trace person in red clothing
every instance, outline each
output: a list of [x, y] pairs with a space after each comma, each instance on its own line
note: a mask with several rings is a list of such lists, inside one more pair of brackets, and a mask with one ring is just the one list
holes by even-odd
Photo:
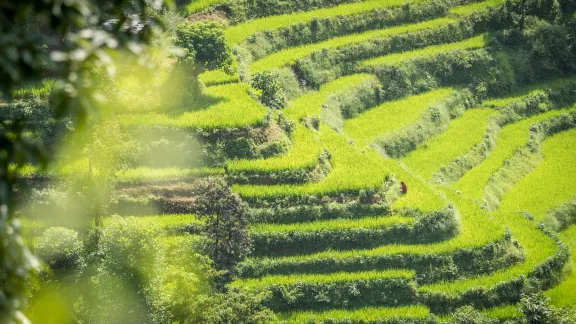
[[408, 189], [406, 183], [402, 181], [401, 184], [401, 190], [402, 194], [407, 194]]

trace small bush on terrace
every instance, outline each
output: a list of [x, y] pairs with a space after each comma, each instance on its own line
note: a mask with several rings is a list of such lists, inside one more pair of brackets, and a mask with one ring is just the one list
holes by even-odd
[[102, 264], [105, 269], [110, 271], [115, 274], [128, 278], [132, 278], [150, 265], [155, 249], [155, 244], [153, 238], [157, 237], [159, 233], [159, 228], [152, 226], [141, 226], [138, 218], [132, 217], [125, 218], [115, 217], [105, 224], [101, 231], [99, 239], [99, 255], [103, 256]]
[[538, 293], [536, 294], [528, 294], [523, 296], [520, 302], [519, 309], [524, 315], [526, 321], [530, 324], [571, 324], [576, 323], [576, 313], [572, 310], [558, 309], [551, 305], [550, 304], [550, 299], [542, 293]]
[[252, 87], [260, 91], [259, 97], [262, 104], [269, 107], [278, 109], [282, 108], [286, 106], [286, 97], [279, 81], [278, 80], [278, 75], [276, 71], [263, 71], [255, 74], [252, 81]]
[[82, 269], [85, 265], [84, 259], [82, 254], [84, 249], [82, 241], [78, 238], [78, 234], [76, 231], [62, 227], [51, 227], [46, 230], [40, 238], [35, 247], [35, 254], [41, 259], [53, 270], [70, 269]]

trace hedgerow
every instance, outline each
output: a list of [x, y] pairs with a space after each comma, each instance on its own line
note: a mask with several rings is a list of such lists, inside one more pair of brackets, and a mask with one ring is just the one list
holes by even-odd
[[400, 253], [396, 254], [376, 253], [369, 254], [365, 253], [354, 256], [342, 257], [318, 256], [286, 258], [252, 258], [242, 262], [236, 268], [237, 275], [244, 278], [259, 277], [266, 275], [280, 274], [287, 275], [297, 273], [328, 273], [344, 271], [349, 272], [376, 270], [382, 270], [398, 268], [416, 270], [416, 281], [421, 284], [436, 282], [440, 280], [450, 280], [461, 279], [481, 274], [488, 274], [508, 267], [524, 260], [522, 253], [515, 242], [509, 235], [498, 240], [477, 248], [457, 248], [452, 251], [437, 253]]
[[438, 103], [433, 104], [417, 122], [410, 124], [402, 129], [387, 136], [376, 143], [381, 147], [387, 155], [396, 158], [401, 157], [416, 149], [418, 145], [424, 142], [430, 138], [443, 132], [447, 129], [451, 119], [463, 114], [465, 110], [475, 106], [476, 104], [473, 94], [468, 90], [464, 90], [454, 93], [448, 98]]
[[[574, 182], [570, 176], [574, 170], [576, 163], [576, 155], [570, 151], [576, 137], [576, 130], [572, 129], [575, 125], [576, 114], [572, 112], [572, 116], [562, 115], [542, 126], [549, 127], [546, 131], [546, 135], [551, 137], [542, 143], [541, 153], [543, 160], [530, 174], [518, 181], [516, 186], [504, 195], [500, 204], [500, 210], [524, 210], [530, 212], [538, 221], [543, 221], [551, 209], [571, 199], [574, 195]], [[557, 185], [551, 186], [542, 186], [548, 181]], [[538, 195], [530, 191], [538, 189]]]
[[[297, 60], [294, 64], [294, 68], [300, 76], [312, 85], [322, 84], [331, 80], [327, 76], [334, 78], [359, 71], [365, 71], [366, 67], [361, 62], [368, 59], [425, 48], [425, 47], [463, 41], [484, 32], [498, 28], [505, 24], [502, 12], [497, 10], [483, 15], [474, 15], [456, 19], [442, 18], [414, 25], [408, 34], [403, 29], [390, 34], [375, 35], [369, 38], [358, 39], [357, 41], [326, 50], [316, 51]], [[417, 27], [422, 24], [428, 24], [429, 28], [421, 29]]]
[[443, 133], [426, 142], [401, 160], [414, 171], [426, 179], [430, 180], [443, 164], [448, 162], [455, 158], [464, 151], [468, 150], [481, 140], [490, 117], [496, 115], [495, 111], [488, 109], [472, 109], [465, 112], [464, 115], [450, 122], [447, 130]]
[[[358, 13], [354, 13], [353, 9], [349, 8], [344, 15], [332, 15], [324, 17], [316, 15], [309, 20], [299, 20], [298, 24], [280, 28], [276, 24], [274, 30], [264, 30], [264, 26], [255, 22], [248, 23], [252, 25], [257, 25], [261, 30], [249, 36], [241, 45], [251, 53], [251, 60], [257, 60], [283, 49], [322, 41], [332, 38], [349, 34], [360, 33], [370, 30], [380, 29], [402, 24], [412, 23], [446, 15], [450, 7], [458, 5], [463, 1], [445, 0], [436, 2], [422, 2], [418, 1], [409, 5], [402, 1], [375, 2], [368, 10]], [[235, 32], [244, 26], [239, 25], [232, 28]], [[236, 39], [241, 39], [236, 35], [232, 35]], [[359, 7], [360, 3], [353, 6]], [[361, 5], [366, 7], [366, 3]]]
[[484, 275], [464, 280], [452, 282], [444, 282], [421, 286], [418, 293], [420, 301], [430, 307], [431, 311], [441, 313], [449, 312], [463, 305], [472, 305], [479, 308], [490, 308], [502, 304], [518, 302], [522, 293], [531, 288], [544, 289], [556, 283], [563, 268], [569, 257], [569, 251], [565, 244], [555, 238], [550, 232], [546, 232], [542, 226], [536, 226], [532, 221], [517, 213], [498, 213], [501, 220], [514, 220], [516, 223], [508, 223], [515, 236], [524, 247], [527, 257], [525, 261], [513, 267], [499, 271], [490, 275]]
[[559, 206], [553, 210], [549, 212], [544, 222], [549, 225], [557, 231], [561, 231], [566, 229], [572, 225], [576, 223], [576, 198], [573, 198], [572, 200]]
[[396, 65], [400, 63], [428, 56], [430, 56], [445, 52], [451, 52], [457, 50], [472, 50], [486, 47], [489, 42], [489, 34], [483, 34], [462, 41], [431, 46], [420, 49], [382, 56], [362, 61], [361, 64], [367, 67], [375, 67], [383, 65]]
[[286, 224], [299, 222], [335, 219], [349, 219], [358, 218], [371, 215], [385, 215], [389, 213], [389, 206], [378, 204], [368, 204], [357, 201], [345, 203], [330, 202], [325, 204], [313, 205], [309, 205], [301, 204], [297, 206], [289, 207], [279, 207], [257, 208], [250, 210], [252, 223], [267, 223]]
[[231, 177], [236, 174], [261, 175], [266, 175], [272, 173], [284, 171], [297, 171], [304, 170], [308, 172], [316, 166], [322, 157], [323, 151], [321, 143], [317, 140], [317, 136], [314, 131], [307, 128], [298, 124], [292, 136], [293, 145], [287, 153], [279, 156], [266, 159], [249, 159], [233, 160], [228, 163], [228, 172]]
[[417, 288], [412, 280], [414, 273], [410, 271], [390, 270], [381, 272], [376, 271], [353, 273], [336, 273], [325, 275], [312, 275], [291, 277], [287, 276], [274, 276], [264, 279], [250, 279], [233, 282], [233, 286], [246, 286], [255, 289], [265, 289], [272, 292], [263, 303], [275, 311], [288, 311], [296, 309], [309, 310], [320, 310], [332, 308], [353, 308], [371, 306], [399, 306], [413, 304]]
[[[504, 153], [504, 149], [511, 149], [508, 145], [513, 144], [508, 141], [508, 132], [505, 125], [527, 117], [531, 122], [520, 122], [510, 128], [520, 130], [524, 128], [527, 133], [530, 124], [535, 121], [540, 121], [561, 114], [560, 108], [573, 102], [570, 79], [561, 79], [561, 80], [543, 85], [538, 85], [535, 91], [528, 90], [530, 97], [510, 97], [487, 101], [484, 105], [496, 107], [502, 113], [491, 118], [482, 143], [477, 144], [468, 152], [460, 156], [441, 169], [435, 176], [435, 181], [442, 183], [449, 183], [464, 177], [466, 182], [472, 179], [468, 171], [481, 163], [487, 158], [492, 160], [496, 158], [492, 152], [494, 148], [499, 153]], [[460, 182], [457, 188], [462, 188]], [[477, 170], [472, 174], [479, 174]], [[527, 134], [524, 138], [524, 142], [528, 136]], [[537, 116], [534, 118], [528, 118], [531, 116]], [[475, 176], [475, 182], [479, 177]], [[522, 146], [517, 144], [516, 148]], [[544, 91], [544, 96], [540, 95]], [[501, 141], [503, 137], [505, 142]], [[542, 111], [551, 110], [548, 112]]]
[[491, 176], [490, 180], [484, 190], [484, 198], [488, 208], [495, 209], [500, 205], [503, 196], [507, 191], [511, 189], [525, 176], [536, 168], [536, 166], [542, 163], [541, 148], [543, 141], [550, 136], [568, 129], [574, 128], [576, 119], [576, 115], [573, 111], [572, 113], [560, 115], [531, 126], [530, 133], [530, 139], [526, 146], [517, 150], [512, 157], [505, 161], [503, 166]]
[[303, 58], [316, 52], [328, 49], [332, 49], [356, 43], [360, 43], [371, 39], [384, 38], [400, 33], [416, 32], [417, 31], [449, 24], [457, 21], [450, 18], [440, 18], [435, 20], [427, 21], [411, 25], [401, 26], [378, 30], [370, 31], [361, 34], [344, 36], [335, 38], [325, 41], [308, 45], [304, 45], [280, 51], [272, 54], [254, 62], [249, 66], [252, 73], [259, 72], [294, 64], [298, 59]]
[[451, 95], [454, 90], [450, 88], [442, 88], [421, 94], [394, 101], [384, 103], [378, 106], [364, 112], [355, 118], [344, 121], [344, 127], [343, 132], [355, 140], [355, 144], [360, 147], [364, 147], [377, 139], [399, 130], [407, 124], [415, 122], [429, 107], [437, 102], [441, 102]]

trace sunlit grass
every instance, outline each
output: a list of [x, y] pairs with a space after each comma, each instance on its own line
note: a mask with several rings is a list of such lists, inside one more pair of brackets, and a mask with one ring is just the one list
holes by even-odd
[[405, 170], [400, 167], [394, 160], [385, 160], [386, 166], [398, 181], [402, 181], [406, 183], [408, 187], [408, 193], [402, 196], [392, 204], [393, 210], [400, 211], [406, 209], [415, 209], [426, 212], [438, 210], [447, 206], [447, 202], [443, 198], [440, 193], [433, 190], [432, 187], [421, 180], [413, 176]]
[[[327, 251], [305, 255], [280, 257], [274, 260], [276, 262], [289, 264], [296, 263], [304, 265], [309, 262], [313, 263], [315, 259], [352, 260], [359, 258], [367, 258], [385, 255], [410, 255], [414, 256], [430, 254], [448, 254], [461, 249], [471, 249], [481, 247], [501, 239], [504, 234], [504, 228], [490, 217], [475, 203], [452, 192], [447, 190], [445, 193], [450, 201], [454, 204], [459, 213], [460, 227], [460, 233], [456, 237], [439, 243], [410, 245], [400, 244], [392, 244], [372, 249], [360, 250], [336, 251]], [[262, 261], [262, 267], [269, 260], [265, 257]], [[258, 261], [254, 259], [251, 261]]]
[[183, 128], [204, 129], [213, 129], [231, 127], [241, 127], [256, 126], [262, 123], [267, 112], [267, 108], [259, 103], [249, 95], [249, 85], [241, 83], [233, 83], [210, 87], [205, 90], [205, 95], [213, 98], [218, 101], [204, 109], [186, 112], [173, 115], [156, 113], [128, 114], [117, 115], [116, 119], [122, 126], [163, 126]]
[[549, 210], [560, 205], [565, 202], [570, 200], [576, 193], [576, 151], [573, 144], [576, 143], [576, 129], [572, 129], [552, 136], [548, 138], [543, 142], [542, 153], [544, 157], [544, 161], [533, 171], [527, 176], [520, 180], [515, 187], [503, 196], [500, 206], [500, 210], [507, 211], [528, 211], [539, 220], [544, 220]]
[[409, 226], [414, 223], [414, 217], [390, 216], [383, 216], [381, 217], [368, 217], [357, 219], [341, 219], [317, 221], [313, 222], [286, 224], [257, 224], [252, 227], [253, 232], [274, 232], [285, 233], [311, 231], [330, 231], [352, 229], [356, 228], [373, 229], [385, 228], [393, 226], [405, 225]]
[[54, 80], [50, 79], [44, 79], [38, 84], [33, 84], [24, 86], [13, 91], [12, 95], [14, 99], [27, 99], [36, 97], [41, 98], [46, 98], [50, 95], [52, 88], [54, 84]]
[[566, 110], [560, 110], [556, 111], [552, 111], [503, 127], [498, 135], [496, 146], [490, 153], [490, 154], [483, 162], [466, 173], [463, 177], [453, 184], [454, 188], [481, 202], [483, 198], [484, 189], [490, 180], [491, 175], [501, 168], [506, 160], [512, 157], [515, 152], [520, 148], [525, 146], [529, 139], [530, 129], [531, 125], [551, 118], [566, 112]]
[[394, 161], [382, 159], [379, 154], [369, 148], [359, 151], [331, 129], [322, 124], [320, 138], [332, 156], [331, 161], [333, 168], [325, 179], [317, 183], [310, 183], [303, 185], [278, 185], [272, 186], [240, 185], [234, 186], [234, 190], [246, 198], [278, 198], [288, 196], [301, 196], [309, 194], [336, 194], [368, 188], [377, 188], [383, 184], [387, 175], [391, 172], [401, 181], [407, 182], [410, 187], [409, 193], [403, 196], [394, 203], [393, 207], [397, 210], [409, 208], [427, 211], [438, 210], [446, 206], [446, 202], [428, 186], [416, 179], [400, 168]]
[[411, 270], [388, 270], [386, 271], [376, 271], [356, 272], [352, 273], [344, 272], [325, 274], [308, 274], [286, 275], [271, 275], [258, 278], [243, 279], [237, 280], [231, 283], [231, 287], [248, 287], [252, 288], [259, 287], [266, 287], [276, 285], [287, 286], [302, 282], [328, 284], [333, 283], [363, 281], [394, 279], [412, 279], [416, 273]]
[[466, 5], [453, 8], [450, 10], [450, 14], [458, 16], [467, 16], [489, 8], [493, 8], [499, 6], [505, 2], [501, 0], [487, 0], [489, 1], [476, 2]]
[[222, 70], [213, 70], [202, 73], [199, 77], [200, 81], [201, 81], [207, 86], [212, 86], [222, 84], [240, 82], [238, 75], [235, 74], [231, 75], [227, 73]]
[[229, 170], [233, 172], [241, 172], [245, 171], [256, 172], [267, 172], [283, 170], [290, 170], [310, 168], [315, 166], [318, 162], [319, 157], [322, 153], [322, 145], [314, 131], [299, 124], [293, 134], [293, 145], [289, 152], [283, 155], [273, 157], [265, 159], [243, 159], [230, 161], [228, 165]]
[[526, 258], [524, 262], [506, 269], [500, 270], [493, 273], [450, 282], [446, 281], [422, 286], [418, 289], [422, 291], [446, 293], [450, 295], [457, 295], [471, 289], [476, 289], [480, 287], [488, 289], [492, 289], [503, 282], [511, 280], [522, 276], [526, 276], [537, 266], [541, 264], [548, 258], [554, 255], [558, 249], [556, 242], [537, 228], [536, 224], [532, 221], [526, 218], [520, 213], [513, 213], [500, 212], [493, 214], [496, 220], [510, 229], [514, 237], [523, 247]]
[[576, 307], [576, 269], [573, 268], [576, 266], [576, 225], [574, 225], [559, 234], [560, 239], [567, 244], [571, 250], [571, 272], [566, 279], [557, 286], [545, 293], [551, 300], [552, 304], [559, 307]]
[[144, 182], [154, 180], [182, 179], [189, 177], [208, 175], [218, 175], [224, 174], [224, 170], [219, 168], [201, 168], [197, 169], [173, 168], [160, 168], [138, 167], [129, 169], [117, 171], [116, 175], [118, 182]]
[[389, 172], [380, 156], [376, 152], [369, 150], [364, 153], [359, 152], [350, 145], [346, 139], [341, 137], [333, 130], [322, 124], [321, 129], [320, 139], [332, 156], [331, 161], [333, 168], [326, 178], [319, 182], [300, 185], [277, 185], [269, 186], [247, 185], [237, 185], [232, 188], [245, 198], [275, 198], [289, 196], [299, 196], [309, 194], [334, 194], [344, 192], [357, 191], [364, 188], [374, 188], [379, 187], [384, 184], [385, 179]]
[[394, 101], [385, 103], [377, 107], [368, 110], [362, 113], [356, 118], [344, 121], [344, 133], [355, 141], [357, 146], [363, 147], [375, 140], [397, 131], [418, 120], [421, 115], [433, 104], [449, 96], [455, 90], [451, 88], [445, 88], [436, 90]]
[[334, 38], [323, 42], [295, 47], [280, 51], [266, 57], [251, 64], [250, 68], [252, 73], [263, 72], [261, 71], [271, 70], [295, 63], [297, 59], [302, 58], [315, 52], [326, 49], [336, 48], [351, 44], [358, 43], [372, 39], [391, 37], [395, 35], [443, 26], [457, 21], [456, 19], [448, 18], [441, 18], [436, 20], [426, 21], [421, 23], [406, 25], [367, 32], [363, 33]]
[[186, 7], [186, 11], [190, 14], [192, 14], [202, 10], [209, 6], [217, 3], [221, 3], [227, 1], [225, 0], [192, 0]]
[[435, 173], [443, 166], [449, 163], [462, 154], [467, 152], [476, 144], [481, 142], [487, 127], [489, 118], [493, 116], [496, 112], [490, 109], [473, 109], [467, 111], [463, 116], [451, 122], [447, 131], [423, 144], [417, 149], [408, 154], [402, 161], [411, 169], [426, 179], [431, 179]]
[[489, 315], [490, 317], [502, 320], [510, 319], [515, 318], [519, 318], [523, 317], [523, 314], [519, 311], [518, 306], [514, 305], [506, 305], [508, 306], [504, 306], [488, 309], [483, 311], [484, 313]]
[[488, 36], [486, 33], [472, 38], [458, 42], [438, 45], [426, 47], [422, 49], [387, 55], [367, 60], [361, 62], [361, 65], [375, 67], [385, 65], [392, 65], [420, 58], [457, 50], [468, 50], [482, 48], [486, 46], [487, 42], [486, 40]]
[[369, 307], [351, 310], [341, 309], [335, 309], [322, 312], [316, 312], [312, 311], [285, 313], [279, 314], [280, 319], [292, 323], [316, 323], [330, 320], [337, 321], [351, 320], [354, 323], [378, 323], [382, 320], [385, 324], [387, 320], [395, 319], [420, 318], [426, 318], [430, 313], [429, 309], [424, 306], [406, 306], [404, 307]]
[[[343, 4], [329, 8], [324, 8], [310, 11], [273, 16], [257, 19], [231, 27], [226, 32], [226, 37], [229, 43], [236, 44], [243, 42], [249, 36], [261, 31], [278, 29], [312, 21], [315, 18], [320, 19], [330, 17], [351, 15], [383, 8], [388, 8], [402, 6], [405, 2], [402, 0], [391, 0], [387, 1], [375, 0], [366, 0], [368, 1], [356, 2], [347, 4]], [[421, 2], [417, 0], [411, 3]]]
[[[137, 217], [136, 219], [139, 224], [144, 227], [155, 227], [160, 229], [164, 231], [165, 235], [170, 235], [181, 234], [180, 232], [188, 225], [198, 222], [197, 216], [192, 214], [168, 214], [166, 215], [142, 216]], [[104, 227], [110, 222], [115, 220], [112, 218], [104, 218], [103, 223]]]
[[330, 95], [343, 92], [364, 83], [376, 80], [375, 76], [368, 74], [356, 74], [343, 77], [322, 85], [318, 91], [312, 91], [301, 96], [290, 102], [285, 111], [288, 116], [298, 120], [304, 117], [315, 115], [319, 116], [322, 109], [322, 105], [326, 103]]

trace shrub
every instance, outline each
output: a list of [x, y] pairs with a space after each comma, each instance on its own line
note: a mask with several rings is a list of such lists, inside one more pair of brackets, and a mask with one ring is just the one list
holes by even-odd
[[274, 313], [264, 306], [262, 302], [266, 297], [266, 293], [261, 292], [257, 293], [251, 291], [236, 289], [232, 289], [224, 294], [216, 294], [206, 301], [201, 320], [198, 322], [207, 323], [245, 324], [260, 323], [273, 323], [276, 319]]
[[252, 83], [252, 87], [256, 89], [260, 90], [260, 101], [266, 106], [273, 108], [278, 109], [282, 108], [286, 106], [286, 98], [284, 92], [280, 83], [278, 80], [278, 76], [277, 71], [266, 71], [257, 73], [253, 76]]
[[84, 249], [82, 241], [80, 240], [76, 231], [62, 227], [51, 227], [44, 232], [35, 246], [35, 254], [41, 259], [53, 270], [81, 269], [86, 265], [82, 254]]
[[559, 231], [567, 228], [572, 224], [576, 223], [576, 196], [575, 198], [551, 211], [548, 215], [546, 219], [546, 223], [552, 226], [555, 230]]
[[90, 277], [82, 288], [82, 295], [75, 303], [76, 310], [80, 312], [80, 320], [77, 322], [90, 323], [147, 323], [148, 311], [143, 297], [132, 284], [131, 282], [122, 277], [104, 269], [99, 269], [96, 274]]
[[549, 304], [549, 299], [542, 292], [537, 294], [533, 294], [523, 295], [520, 304], [520, 310], [524, 315], [529, 324], [548, 324], [557, 323], [556, 312], [555, 308]]
[[202, 71], [206, 69], [211, 70], [229, 67], [232, 63], [232, 53], [225, 39], [223, 26], [214, 22], [206, 23], [183, 23], [179, 25], [176, 30], [176, 40], [175, 45], [183, 48], [186, 54], [180, 57], [180, 62], [184, 62], [195, 65], [197, 69]]
[[102, 266], [110, 272], [125, 278], [138, 278], [138, 275], [146, 270], [151, 266], [151, 262], [155, 249], [154, 238], [159, 234], [160, 229], [156, 227], [148, 225], [144, 226], [134, 217], [120, 218], [122, 217], [114, 217], [106, 222], [101, 230], [99, 241], [98, 252], [102, 259]]
[[446, 130], [451, 119], [463, 114], [465, 110], [477, 105], [473, 95], [469, 90], [463, 90], [455, 93], [441, 102], [433, 104], [418, 122], [412, 124], [378, 141], [378, 145], [384, 149], [387, 155], [395, 158], [399, 158], [405, 156], [410, 152], [414, 150], [422, 143]]
[[146, 290], [146, 298], [152, 310], [152, 318], [154, 323], [199, 323], [198, 316], [203, 312], [204, 304], [209, 297], [211, 289], [210, 285], [213, 273], [205, 257], [195, 253], [197, 249], [197, 243], [193, 237], [189, 235], [184, 236], [168, 237], [157, 240], [158, 248], [150, 281]]
[[491, 318], [487, 315], [482, 313], [470, 306], [466, 306], [456, 310], [452, 315], [453, 317], [451, 323], [460, 324], [490, 324], [497, 323], [497, 321]]

